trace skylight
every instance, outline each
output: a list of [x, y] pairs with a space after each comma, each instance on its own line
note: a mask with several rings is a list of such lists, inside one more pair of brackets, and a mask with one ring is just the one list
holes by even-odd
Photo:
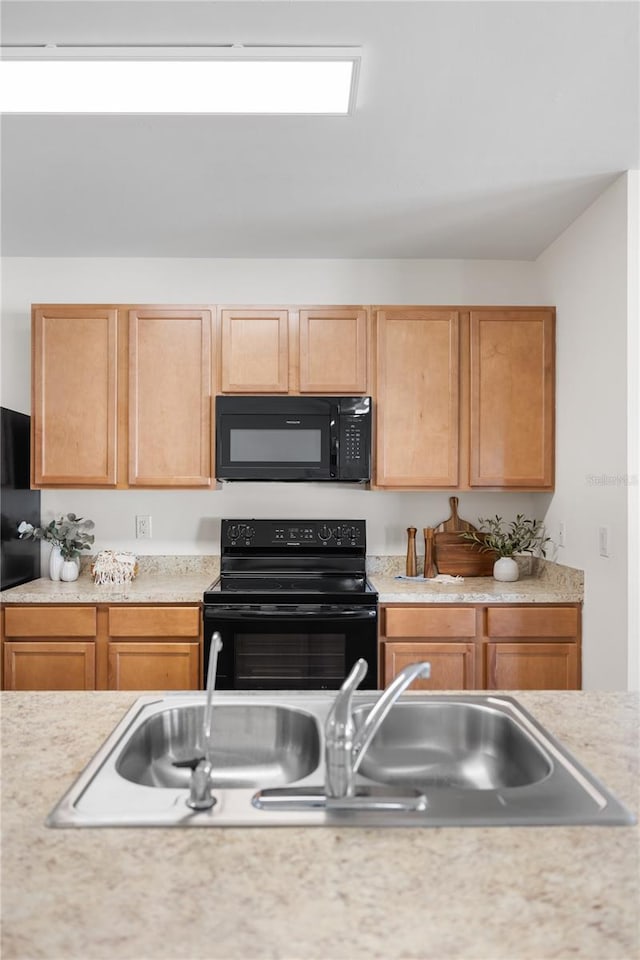
[[0, 109], [2, 113], [275, 114], [347, 115], [353, 111], [360, 55], [359, 48], [266, 48], [229, 46], [225, 48], [86, 48], [42, 45], [28, 48], [3, 48], [0, 63]]

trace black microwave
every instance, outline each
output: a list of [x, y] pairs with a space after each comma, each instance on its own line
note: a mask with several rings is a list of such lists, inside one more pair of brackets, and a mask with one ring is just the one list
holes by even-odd
[[371, 397], [248, 396], [217, 396], [215, 406], [216, 436], [216, 478], [220, 480], [297, 481], [339, 481], [364, 482], [370, 479], [371, 457]]

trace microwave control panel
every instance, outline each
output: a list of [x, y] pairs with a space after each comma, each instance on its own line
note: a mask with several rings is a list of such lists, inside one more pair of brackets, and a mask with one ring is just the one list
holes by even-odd
[[370, 416], [349, 416], [342, 415], [340, 422], [340, 445], [339, 458], [340, 462], [339, 471], [340, 479], [345, 480], [362, 479], [366, 480], [370, 478]]

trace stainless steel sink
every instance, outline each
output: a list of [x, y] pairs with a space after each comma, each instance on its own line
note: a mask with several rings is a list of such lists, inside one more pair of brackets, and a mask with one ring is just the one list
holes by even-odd
[[[394, 707], [373, 740], [361, 763], [360, 772], [373, 780], [422, 789], [433, 787], [453, 787], [468, 790], [496, 790], [504, 788], [522, 787], [537, 783], [550, 775], [553, 769], [551, 759], [513, 717], [484, 703], [438, 702], [401, 702]], [[360, 726], [369, 710], [365, 707], [355, 711], [356, 724]]]
[[[303, 779], [318, 766], [320, 757], [320, 737], [317, 723], [311, 715], [277, 705], [247, 703], [215, 706], [213, 712], [213, 731], [212, 758], [214, 769], [213, 786], [230, 788], [276, 786]], [[161, 710], [142, 722], [132, 733], [116, 762], [116, 772], [127, 780], [146, 786], [166, 788], [188, 788], [191, 772], [190, 768], [174, 766], [190, 760], [204, 751], [200, 742], [205, 705], [189, 705]]]
[[[390, 711], [363, 758], [356, 779], [356, 796], [337, 804], [325, 797], [324, 727], [334, 696], [326, 692], [256, 694], [217, 692], [213, 723], [214, 807], [197, 813], [186, 806], [190, 771], [173, 765], [201, 755], [200, 733], [205, 693], [148, 696], [138, 699], [46, 820], [49, 826], [407, 826], [631, 824], [636, 818], [514, 699], [506, 696], [411, 693], [403, 695]], [[362, 724], [376, 697], [358, 690], [353, 701], [356, 722]]]

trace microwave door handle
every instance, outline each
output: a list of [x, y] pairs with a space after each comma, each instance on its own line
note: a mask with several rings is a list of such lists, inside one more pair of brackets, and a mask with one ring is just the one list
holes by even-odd
[[340, 422], [337, 410], [332, 410], [330, 425], [331, 434], [330, 439], [330, 477], [338, 477], [340, 437]]

